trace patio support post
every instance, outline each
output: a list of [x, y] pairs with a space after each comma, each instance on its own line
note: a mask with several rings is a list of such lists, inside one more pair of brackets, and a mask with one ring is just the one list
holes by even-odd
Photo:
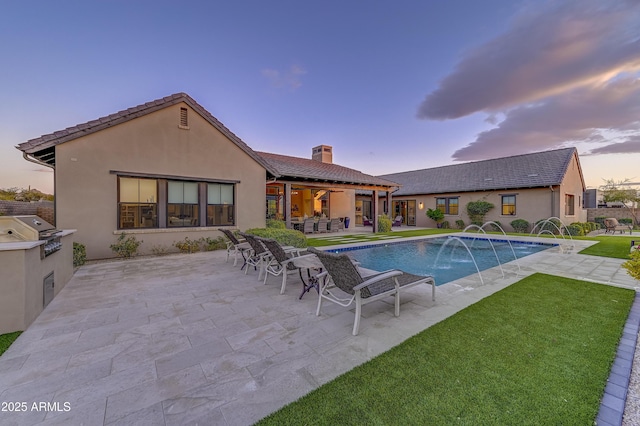
[[284, 183], [284, 192], [285, 204], [284, 209], [286, 228], [290, 230], [292, 226], [291, 221], [291, 193], [292, 185], [289, 183]]
[[373, 233], [377, 233], [378, 231], [378, 210], [379, 200], [378, 191], [374, 190], [372, 192], [372, 207]]
[[387, 215], [392, 221], [394, 218], [393, 208], [392, 201], [392, 195], [390, 187], [387, 191]]

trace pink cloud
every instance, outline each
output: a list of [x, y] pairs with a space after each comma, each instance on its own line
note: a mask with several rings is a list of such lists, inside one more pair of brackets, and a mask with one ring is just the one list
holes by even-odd
[[442, 120], [459, 118], [480, 111], [493, 112], [568, 92], [578, 88], [606, 82], [623, 72], [633, 72], [640, 69], [640, 1], [625, 0], [614, 2], [602, 2], [598, 0], [575, 0], [559, 2], [533, 3], [515, 18], [507, 32], [468, 52], [459, 62], [453, 72], [444, 78], [438, 88], [426, 96], [417, 113], [418, 118]]

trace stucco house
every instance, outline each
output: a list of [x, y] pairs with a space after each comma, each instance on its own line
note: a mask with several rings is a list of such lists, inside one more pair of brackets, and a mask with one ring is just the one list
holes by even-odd
[[290, 222], [294, 206], [307, 208], [309, 216], [313, 214], [316, 201], [327, 216], [353, 217], [355, 213], [355, 191], [362, 188], [376, 192], [397, 190], [397, 184], [334, 164], [331, 160], [331, 146], [314, 147], [313, 159], [301, 159], [266, 153], [257, 153], [187, 94], [179, 93], [18, 144], [26, 159], [54, 169], [56, 227], [76, 229], [75, 240], [85, 245], [89, 260], [114, 257], [110, 246], [123, 231], [145, 242], [140, 248], [141, 253], [150, 253], [155, 248], [167, 248], [178, 240], [220, 236], [219, 228], [244, 229], [264, 226], [268, 209]]
[[[560, 149], [439, 167], [395, 173], [378, 176], [399, 183], [400, 189], [390, 193], [389, 200], [383, 195], [381, 201], [391, 217], [402, 216], [404, 225], [435, 227], [435, 222], [426, 216], [427, 209], [440, 209], [445, 215], [445, 220], [454, 228], [456, 220], [462, 220], [467, 226], [470, 222], [466, 209], [467, 202], [483, 200], [496, 206], [485, 216], [485, 221], [497, 221], [508, 231], [512, 230], [510, 223], [516, 219], [524, 219], [531, 223], [556, 216], [565, 224], [586, 221], [586, 210], [582, 208], [585, 185], [577, 150], [573, 148]], [[357, 198], [366, 201], [369, 194], [360, 194]]]
[[585, 185], [577, 150], [572, 147], [567, 148], [426, 169], [387, 174], [378, 177], [400, 183], [400, 188], [392, 194], [390, 217], [402, 215], [405, 224], [425, 227], [435, 227], [435, 222], [426, 216], [427, 209], [440, 209], [451, 226], [455, 227], [456, 220], [463, 220], [467, 226], [470, 222], [465, 206], [471, 201], [485, 200], [496, 206], [486, 215], [485, 220], [498, 221], [508, 231], [512, 230], [510, 222], [516, 219], [524, 219], [531, 223], [552, 217], [558, 217], [564, 224], [586, 221], [586, 210], [582, 208]]

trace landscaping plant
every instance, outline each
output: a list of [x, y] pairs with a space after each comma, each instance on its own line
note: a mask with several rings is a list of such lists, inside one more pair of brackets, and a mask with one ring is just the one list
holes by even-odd
[[127, 236], [123, 231], [117, 239], [115, 244], [110, 245], [111, 250], [119, 257], [127, 259], [136, 256], [139, 247], [143, 242], [142, 240], [138, 240], [134, 235]]
[[188, 237], [185, 237], [184, 240], [179, 241], [172, 244], [178, 249], [180, 253], [188, 254], [198, 252], [200, 251], [200, 240], [193, 240]]
[[82, 244], [75, 242], [73, 242], [73, 265], [74, 267], [78, 267], [84, 265], [86, 262], [86, 247]]
[[514, 219], [510, 224], [516, 233], [527, 233], [529, 229], [530, 225], [531, 224], [527, 221], [523, 219]]
[[621, 265], [626, 269], [630, 276], [631, 276], [637, 280], [640, 280], [640, 250], [636, 250], [632, 251], [629, 255], [630, 259]]
[[252, 228], [245, 231], [248, 234], [255, 235], [259, 237], [273, 239], [283, 245], [288, 245], [300, 248], [307, 248], [307, 240], [305, 235], [300, 231], [289, 229], [267, 228]]
[[437, 209], [433, 209], [429, 208], [426, 212], [426, 216], [435, 221], [438, 228], [440, 228], [440, 224], [441, 222], [444, 218], [444, 214], [441, 210]]
[[471, 221], [471, 223], [480, 226], [484, 225], [484, 218], [489, 211], [495, 207], [492, 203], [482, 200], [469, 202], [466, 206], [467, 213]]
[[391, 232], [392, 224], [391, 219], [385, 215], [379, 215], [378, 218], [378, 232]]

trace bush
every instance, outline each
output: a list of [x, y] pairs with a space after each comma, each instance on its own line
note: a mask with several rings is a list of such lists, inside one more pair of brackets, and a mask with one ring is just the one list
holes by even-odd
[[165, 245], [155, 245], [150, 248], [151, 253], [157, 256], [167, 255], [169, 252], [169, 248]]
[[379, 215], [378, 218], [378, 232], [391, 232], [392, 224], [391, 219], [388, 217], [384, 215]]
[[204, 238], [201, 238], [200, 241], [203, 251], [213, 251], [217, 250], [226, 249], [225, 239], [221, 237], [213, 238], [208, 237]]
[[496, 232], [503, 232], [504, 230], [501, 223], [498, 221], [492, 221], [491, 226], [492, 230]]
[[82, 244], [75, 242], [73, 242], [73, 265], [74, 267], [78, 267], [84, 265], [86, 262], [86, 247]]
[[115, 244], [110, 245], [111, 250], [119, 257], [127, 259], [133, 257], [137, 255], [137, 251], [139, 247], [143, 242], [141, 239], [140, 241], [133, 235], [127, 236], [123, 231], [119, 236]]
[[584, 230], [580, 223], [574, 223], [567, 226], [565, 228], [567, 233], [572, 236], [584, 236]]
[[517, 220], [513, 220], [510, 224], [516, 233], [524, 233], [528, 232], [530, 226], [529, 222], [523, 219], [515, 219]]
[[444, 214], [441, 210], [437, 209], [433, 209], [429, 208], [426, 212], [426, 216], [433, 220], [438, 224], [444, 219]]
[[273, 229], [286, 229], [286, 225], [284, 221], [280, 220], [272, 219], [267, 219], [266, 224], [266, 228]]
[[[534, 227], [535, 231], [539, 233], [543, 231], [548, 231], [555, 235], [558, 235], [558, 230], [563, 228], [563, 224], [557, 219], [553, 219], [549, 220], [545, 219], [542, 219], [537, 221]], [[540, 224], [544, 223], [544, 225]]]
[[459, 219], [460, 220], [456, 220], [455, 222], [458, 229], [464, 229], [465, 227], [465, 222], [463, 220]]
[[189, 253], [200, 252], [200, 240], [192, 240], [188, 237], [185, 237], [183, 241], [174, 242], [173, 245], [182, 253], [188, 254]]
[[630, 276], [631, 276], [637, 280], [640, 280], [640, 250], [636, 250], [630, 254], [630, 259], [621, 265], [626, 269]]
[[597, 229], [601, 229], [604, 228], [604, 220], [607, 218], [603, 216], [599, 216], [601, 217], [596, 217], [594, 218], [594, 222], [599, 225], [599, 228]]
[[248, 234], [255, 235], [260, 237], [273, 239], [282, 245], [288, 245], [300, 248], [307, 248], [307, 238], [302, 232], [295, 230], [271, 228], [253, 228], [245, 231]]
[[467, 213], [472, 223], [481, 226], [483, 225], [485, 216], [490, 210], [494, 208], [494, 204], [482, 200], [469, 202], [466, 206]]
[[619, 223], [625, 225], [632, 225], [633, 223], [633, 219], [629, 218], [622, 218], [618, 220]]

